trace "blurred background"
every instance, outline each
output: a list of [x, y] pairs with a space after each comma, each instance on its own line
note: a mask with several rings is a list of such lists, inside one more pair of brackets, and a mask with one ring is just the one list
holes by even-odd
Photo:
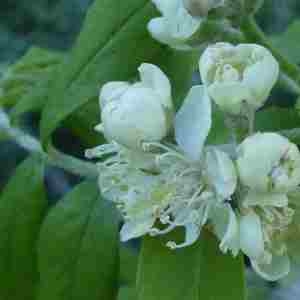
[[[9, 64], [13, 63], [20, 57], [32, 46], [54, 49], [62, 52], [68, 50], [72, 45], [79, 31], [86, 11], [93, 0], [0, 0], [0, 71], [5, 69]], [[277, 36], [286, 31], [287, 27], [300, 17], [300, 0], [266, 0], [263, 8], [257, 17], [260, 24], [266, 32], [276, 40]], [[295, 269], [290, 277], [282, 282], [271, 284], [265, 283], [250, 271], [247, 274], [250, 287], [249, 299], [300, 300], [300, 270]], [[0, 145], [0, 162], [1, 166], [0, 179], [0, 191], [6, 182], [16, 166], [26, 155], [26, 151], [12, 142], [2, 141]], [[48, 168], [46, 182], [50, 199], [54, 202], [63, 194], [71, 188], [79, 179], [56, 168]], [[61, 145], [70, 153], [77, 153], [82, 151], [82, 145], [68, 130], [62, 130], [58, 136]], [[23, 125], [32, 135], [37, 135], [37, 128], [38, 116], [31, 114], [27, 114]], [[300, 52], [300, 33], [297, 40]], [[279, 45], [283, 50], [285, 45]]]

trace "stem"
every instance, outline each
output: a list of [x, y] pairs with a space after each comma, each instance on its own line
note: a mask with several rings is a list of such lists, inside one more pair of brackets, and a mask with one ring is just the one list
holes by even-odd
[[46, 161], [51, 165], [62, 168], [63, 169], [73, 174], [78, 175], [84, 177], [89, 177], [94, 178], [98, 176], [98, 172], [97, 169], [93, 163], [90, 163], [83, 160], [81, 160], [72, 156], [67, 155], [59, 151], [52, 146], [50, 146], [48, 152], [45, 157], [46, 157]]
[[258, 43], [268, 48], [272, 53], [279, 63], [283, 74], [284, 83], [289, 85], [287, 86], [292, 86], [293, 91], [297, 91], [297, 93], [300, 93], [300, 68], [296, 65], [292, 63], [285, 57], [274, 47], [265, 34], [260, 28], [257, 24], [255, 20], [252, 16], [244, 17], [241, 25], [241, 29], [245, 36], [247, 41], [251, 42]]
[[254, 133], [255, 129], [255, 115], [256, 111], [254, 109], [250, 108], [249, 111], [249, 117], [248, 115], [249, 123], [249, 136], [250, 136]]
[[49, 164], [53, 166], [60, 167], [66, 171], [79, 176], [86, 177], [94, 178], [98, 176], [97, 167], [93, 164], [79, 159], [62, 153], [55, 149], [54, 147], [50, 146], [49, 153], [44, 152], [40, 143], [36, 138], [29, 135], [23, 131], [17, 128], [11, 127], [9, 119], [7, 115], [4, 111], [0, 109], [0, 130], [4, 133], [10, 138], [14, 140], [19, 146], [31, 153], [39, 153], [45, 160]]

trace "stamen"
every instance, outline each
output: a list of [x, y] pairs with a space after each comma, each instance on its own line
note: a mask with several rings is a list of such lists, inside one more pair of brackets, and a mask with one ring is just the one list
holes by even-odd
[[149, 152], [151, 149], [151, 147], [156, 148], [159, 150], [163, 150], [169, 153], [174, 154], [175, 157], [179, 158], [184, 161], [188, 161], [186, 157], [173, 149], [163, 144], [159, 143], [151, 142], [147, 142], [149, 143], [144, 142], [143, 144], [142, 142], [142, 147], [145, 152]]
[[177, 226], [177, 224], [173, 223], [171, 225], [166, 228], [162, 230], [161, 230], [157, 228], [152, 228], [149, 233], [151, 235], [149, 236], [154, 236], [163, 235], [168, 233], [175, 229]]
[[197, 190], [196, 191], [191, 198], [188, 203], [188, 206], [190, 206], [195, 202], [197, 201], [195, 200], [201, 200], [201, 198], [197, 196], [201, 195], [201, 193], [203, 190], [204, 186], [199, 186], [201, 187]]
[[118, 152], [120, 149], [118, 145], [114, 143], [110, 143], [112, 144], [104, 144], [91, 149], [87, 149], [85, 152], [85, 157], [89, 159], [98, 158], [100, 158], [106, 155], [112, 154]]
[[176, 242], [172, 241], [167, 242], [166, 245], [166, 246], [172, 250], [183, 248], [191, 245], [195, 242], [191, 240], [192, 241], [186, 241], [182, 243], [178, 244]]
[[179, 179], [181, 177], [182, 177], [195, 173], [200, 175], [201, 172], [197, 169], [195, 168], [190, 167], [192, 168], [188, 168], [185, 170], [181, 172], [183, 173], [178, 174]]

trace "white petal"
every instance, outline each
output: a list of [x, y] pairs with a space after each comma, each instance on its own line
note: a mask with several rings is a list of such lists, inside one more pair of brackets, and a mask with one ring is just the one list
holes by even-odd
[[184, 44], [186, 39], [182, 38], [174, 37], [171, 32], [170, 24], [167, 22], [166, 18], [162, 17], [158, 17], [153, 19], [148, 23], [147, 28], [152, 37], [161, 43], [164, 44], [168, 45], [177, 50], [189, 50], [192, 48], [189, 46]]
[[213, 149], [208, 150], [206, 154], [206, 164], [207, 174], [210, 182], [215, 188], [218, 194], [224, 199], [228, 199], [234, 192], [236, 188], [237, 182], [237, 176], [235, 167], [233, 163], [228, 154], [225, 153], [215, 148], [211, 148]]
[[203, 86], [194, 86], [190, 91], [185, 100], [181, 108], [177, 114], [175, 120], [175, 134], [176, 140], [181, 149], [188, 155], [190, 159], [195, 160], [199, 160], [202, 152], [203, 146], [208, 135], [210, 130], [212, 121], [211, 118], [211, 103], [209, 98]]
[[249, 99], [252, 99], [252, 96], [249, 91], [248, 87], [240, 82], [227, 82], [221, 83], [217, 82], [210, 85], [208, 89], [209, 95], [220, 108], [222, 110], [228, 113], [233, 114], [240, 114], [246, 109], [243, 107], [245, 104], [245, 102], [250, 103]]
[[237, 218], [234, 212], [228, 203], [223, 205], [216, 206], [213, 210], [211, 217], [211, 221], [213, 225], [215, 233], [220, 240], [220, 248], [222, 252], [226, 253], [229, 249], [235, 257], [238, 253], [240, 248], [239, 241], [239, 230]]
[[163, 15], [167, 16], [171, 16], [175, 14], [178, 9], [181, 5], [181, 0], [152, 0], [156, 7]]
[[259, 56], [260, 60], [254, 64], [247, 68], [245, 70], [243, 78], [243, 81], [251, 90], [257, 103], [257, 107], [260, 107], [265, 101], [269, 95], [271, 90], [275, 84], [278, 78], [279, 74], [279, 65], [275, 58], [274, 58], [269, 50], [261, 46], [252, 44], [247, 46], [247, 44], [238, 46], [237, 49], [240, 47], [251, 47], [253, 55]]
[[252, 266], [256, 273], [266, 280], [271, 281], [276, 281], [288, 275], [291, 266], [289, 257], [286, 255], [278, 256], [273, 254], [271, 264], [261, 264], [255, 260], [251, 260], [251, 262]]
[[167, 108], [172, 109], [171, 90], [171, 85], [169, 80], [167, 76], [156, 66], [152, 64], [144, 63], [138, 69], [140, 74], [141, 82], [147, 87], [152, 89], [158, 93], [161, 96], [160, 101], [161, 99], [161, 104]]
[[138, 219], [126, 222], [123, 226], [120, 232], [121, 242], [125, 242], [131, 239], [139, 237], [148, 233], [151, 228], [154, 224], [155, 220], [155, 218], [151, 217], [146, 217], [142, 219]]
[[153, 38], [164, 44], [168, 44], [169, 45], [177, 42], [171, 38], [171, 36], [170, 31], [168, 25], [169, 25], [164, 17], [159, 17], [157, 18], [151, 19], [147, 26], [148, 30]]
[[243, 202], [243, 206], [245, 207], [256, 206], [267, 206], [282, 207], [286, 207], [288, 204], [289, 200], [286, 194], [268, 193], [260, 193], [256, 191], [250, 191], [245, 198]]
[[262, 257], [264, 252], [264, 242], [263, 238], [262, 225], [259, 217], [253, 212], [252, 212], [247, 215], [240, 218], [240, 245], [242, 250], [249, 258], [254, 259], [258, 259]]
[[155, 1], [159, 10], [163, 11], [163, 16], [159, 18], [155, 18], [151, 20], [148, 24], [148, 30], [153, 38], [164, 44], [166, 44], [176, 49], [181, 50], [189, 50], [192, 48], [184, 43], [197, 31], [201, 23], [201, 19], [192, 17], [183, 6], [182, 0], [172, 0], [166, 5], [160, 1]]
[[127, 82], [117, 81], [113, 82], [109, 82], [104, 85], [103, 86], [100, 92], [99, 99], [100, 108], [103, 109], [106, 104], [112, 101], [118, 100], [126, 91], [130, 86], [131, 85]]

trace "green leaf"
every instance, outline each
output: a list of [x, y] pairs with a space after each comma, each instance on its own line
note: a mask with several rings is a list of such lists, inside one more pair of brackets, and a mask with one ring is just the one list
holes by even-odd
[[37, 47], [32, 47], [27, 51], [25, 55], [12, 66], [11, 69], [12, 72], [21, 74], [30, 72], [33, 73], [36, 71], [40, 72], [41, 69], [47, 68], [52, 65], [55, 65], [61, 63], [62, 58], [62, 54], [58, 52], [51, 50], [41, 48]]
[[35, 112], [41, 110], [46, 102], [52, 80], [52, 73], [46, 77], [36, 82], [36, 84], [31, 88], [21, 92], [19, 100], [13, 108], [10, 114], [13, 123], [15, 123], [21, 115], [27, 112]]
[[71, 300], [80, 299], [97, 300], [102, 299], [109, 300], [114, 299], [117, 289], [118, 265], [118, 236], [117, 219], [111, 207], [100, 197], [96, 182], [85, 182], [76, 187], [68, 194], [51, 210], [42, 227], [39, 245], [39, 268], [41, 279], [38, 299], [43, 300]]
[[[282, 131], [283, 135], [285, 130], [289, 130], [300, 127], [300, 119], [299, 112], [293, 107], [289, 108], [271, 107], [261, 111], [257, 113], [255, 126], [257, 131], [263, 131], [267, 132], [274, 131]], [[291, 139], [292, 143], [300, 144], [300, 139], [298, 135], [295, 135], [295, 138]]]
[[230, 140], [230, 132], [225, 123], [224, 113], [217, 109], [215, 105], [214, 104], [214, 109], [212, 115], [212, 126], [207, 139], [207, 143], [210, 144], [216, 144], [214, 145], [228, 143]]
[[86, 147], [93, 147], [96, 145], [103, 144], [105, 141], [104, 136], [95, 131], [94, 128], [96, 125], [100, 123], [100, 109], [97, 98], [93, 98], [89, 102], [82, 106], [76, 111], [72, 114], [64, 121], [64, 125], [71, 129], [74, 134], [79, 137]]
[[47, 207], [47, 202], [45, 196], [43, 181], [44, 170], [44, 166], [41, 160], [37, 156], [33, 156], [29, 158], [18, 167], [15, 174], [10, 180], [3, 192], [0, 199], [0, 283], [0, 299], [15, 300], [31, 300], [35, 298], [36, 288], [38, 281], [37, 258], [36, 247], [40, 226]]
[[276, 47], [280, 50], [282, 54], [289, 58], [291, 62], [298, 64], [300, 63], [300, 46], [299, 42], [300, 28], [300, 20], [296, 20], [292, 23], [291, 23], [287, 30], [282, 34], [272, 37], [273, 42]]
[[[135, 300], [137, 299], [136, 292], [135, 288], [124, 286], [126, 287], [121, 287], [118, 294], [118, 300]], [[156, 298], [159, 299], [161, 298]]]
[[50, 88], [49, 85], [49, 80], [56, 67], [62, 62], [63, 55], [57, 52], [39, 48], [32, 47], [27, 53], [14, 64], [8, 67], [0, 81], [1, 92], [0, 104], [4, 106], [11, 106], [16, 105], [14, 113], [16, 116], [28, 111], [41, 108], [45, 100]]
[[288, 108], [284, 108], [272, 106], [262, 110], [256, 113], [256, 117], [255, 124], [256, 130], [265, 131], [275, 131], [292, 129], [296, 127], [300, 127], [300, 118], [297, 112], [294, 107]]
[[203, 232], [199, 241], [192, 246], [176, 251], [168, 249], [165, 245], [166, 241], [173, 239], [178, 239], [179, 235], [173, 235], [159, 239], [155, 238], [146, 237], [143, 242], [143, 246], [140, 257], [137, 280], [137, 300], [154, 300], [158, 299], [171, 300], [180, 300], [184, 299], [195, 300], [243, 300], [246, 296], [245, 290], [244, 267], [242, 255], [235, 259], [229, 255], [221, 254], [218, 248], [218, 244], [214, 237], [208, 232]]
[[[174, 96], [186, 94], [186, 85], [190, 85], [191, 73], [195, 64], [195, 53], [177, 53], [161, 45], [151, 38], [146, 28], [149, 20], [157, 14], [151, 1], [137, 0], [120, 1], [116, 0], [96, 0], [89, 12], [81, 34], [69, 57], [58, 72], [56, 81], [49, 97], [49, 101], [43, 111], [41, 123], [41, 134], [43, 145], [47, 144], [52, 133], [61, 123], [71, 115], [79, 112], [82, 107], [90, 101], [96, 101], [101, 86], [108, 81], [129, 80], [136, 78], [138, 66], [143, 62], [157, 63], [171, 78], [174, 89]], [[90, 120], [91, 125], [90, 130], [101, 120]], [[76, 123], [72, 127], [79, 127], [78, 118]], [[78, 133], [83, 135], [82, 130]]]
[[[255, 131], [268, 132], [272, 131], [276, 131], [287, 130], [295, 128], [300, 127], [300, 119], [299, 114], [294, 107], [286, 108], [271, 106], [257, 112], [255, 116]], [[213, 114], [213, 124], [208, 138], [208, 142], [212, 144], [219, 144], [228, 143], [230, 136], [230, 132], [225, 125], [224, 114], [217, 109]], [[249, 132], [245, 132], [245, 128], [238, 127], [236, 130], [239, 136], [246, 136]], [[300, 139], [292, 141], [300, 145]], [[243, 121], [243, 125], [245, 125], [245, 121]]]
[[138, 254], [137, 250], [133, 249], [129, 246], [123, 243], [120, 243], [120, 280], [121, 284], [126, 284], [131, 286], [135, 285], [137, 269], [138, 258]]

